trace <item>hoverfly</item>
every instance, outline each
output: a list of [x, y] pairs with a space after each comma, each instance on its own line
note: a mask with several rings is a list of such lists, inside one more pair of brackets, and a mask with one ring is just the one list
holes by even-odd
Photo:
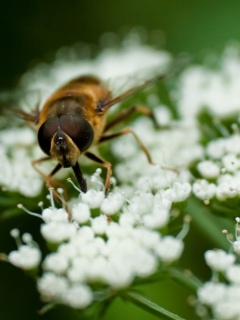
[[[52, 177], [62, 168], [72, 168], [82, 192], [87, 192], [87, 186], [86, 181], [83, 176], [77, 159], [82, 155], [106, 168], [107, 172], [105, 180], [105, 194], [109, 191], [112, 172], [111, 163], [102, 159], [90, 151], [91, 147], [123, 135], [132, 134], [145, 154], [149, 163], [153, 163], [148, 151], [136, 134], [129, 128], [125, 128], [118, 132], [109, 133], [111, 129], [137, 111], [150, 117], [156, 124], [153, 112], [145, 106], [137, 105], [124, 110], [114, 119], [109, 122], [105, 122], [108, 111], [111, 107], [134, 93], [167, 76], [172, 72], [153, 77], [127, 90], [121, 94], [114, 96], [103, 81], [96, 77], [91, 75], [84, 75], [71, 80], [61, 87], [47, 99], [42, 108], [33, 114], [29, 114], [19, 109], [17, 113], [27, 121], [35, 122], [37, 128], [38, 142], [40, 147], [47, 156], [32, 162], [33, 166], [45, 179], [47, 186], [50, 186]], [[35, 165], [50, 159], [56, 159], [58, 163], [48, 176], [44, 175]]]

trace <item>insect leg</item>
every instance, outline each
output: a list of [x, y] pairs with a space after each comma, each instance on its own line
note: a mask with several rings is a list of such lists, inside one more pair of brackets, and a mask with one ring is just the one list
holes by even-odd
[[83, 178], [81, 170], [78, 162], [76, 162], [76, 165], [72, 167], [75, 175], [76, 177], [82, 192], [86, 193], [87, 191], [87, 187], [86, 180]]
[[49, 178], [49, 183], [51, 179], [62, 167], [60, 163], [59, 162], [56, 166], [47, 177], [48, 180]]
[[105, 127], [104, 132], [106, 132], [110, 129], [111, 129], [116, 125], [120, 123], [130, 117], [133, 113], [138, 112], [144, 115], [149, 117], [153, 122], [154, 126], [158, 129], [162, 127], [157, 123], [157, 122], [153, 112], [148, 107], [141, 105], [135, 105], [130, 108], [125, 110], [119, 115], [114, 119], [108, 123], [107, 123]]
[[37, 166], [39, 164], [43, 162], [47, 161], [51, 159], [51, 157], [44, 157], [37, 160], [32, 161], [32, 164], [34, 168], [42, 177], [46, 182], [46, 184], [48, 188], [51, 187], [51, 179], [62, 167], [60, 163], [58, 163], [54, 169], [53, 169], [49, 175], [45, 175]]
[[[51, 157], [45, 157], [37, 160], [32, 161], [32, 164], [34, 168], [42, 177], [45, 180], [47, 188], [52, 188], [52, 184], [58, 185], [60, 187], [64, 190], [64, 199], [67, 200], [67, 196], [66, 194], [65, 187], [61, 184], [55, 181], [52, 181], [52, 178], [62, 167], [60, 163], [58, 163], [55, 167], [50, 173], [51, 174], [45, 175], [36, 165], [42, 162], [44, 162], [51, 159]], [[71, 215], [67, 202], [63, 200], [55, 190], [52, 190], [54, 198], [59, 201], [65, 205], [65, 208], [69, 216], [69, 220], [71, 220]]]
[[155, 164], [154, 163], [151, 158], [150, 154], [145, 146], [136, 134], [136, 133], [129, 128], [124, 128], [119, 132], [103, 136], [100, 138], [99, 143], [107, 141], [127, 134], [132, 134], [135, 139], [145, 154], [149, 163], [151, 164]]
[[[62, 167], [60, 163], [58, 163], [52, 171], [47, 175], [42, 172], [36, 165], [51, 159], [51, 157], [45, 157], [37, 160], [32, 161], [32, 164], [35, 170], [39, 173], [41, 177], [45, 180], [47, 188], [51, 188], [53, 184], [54, 185], [57, 185], [63, 189], [64, 190], [65, 190], [64, 186], [61, 184], [57, 182], [52, 180], [52, 178]], [[59, 196], [55, 190], [53, 190], [54, 197], [59, 200]]]
[[112, 168], [111, 163], [104, 160], [98, 157], [92, 153], [91, 152], [87, 152], [83, 154], [93, 161], [97, 162], [98, 163], [102, 166], [106, 168], [107, 170], [107, 175], [105, 181], [105, 193], [106, 195], [110, 187], [110, 179], [112, 175]]
[[44, 157], [37, 160], [33, 160], [32, 162], [32, 165], [34, 168], [45, 181], [46, 181], [46, 177], [48, 177], [36, 166], [39, 164], [43, 162], [47, 161], [51, 159], [51, 157]]

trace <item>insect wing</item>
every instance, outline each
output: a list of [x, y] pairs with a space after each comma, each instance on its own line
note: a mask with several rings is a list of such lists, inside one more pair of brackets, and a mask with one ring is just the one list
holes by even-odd
[[110, 100], [103, 101], [101, 106], [102, 110], [106, 110], [110, 108], [114, 105], [120, 102], [126, 98], [158, 81], [160, 81], [170, 76], [176, 72], [188, 63], [189, 63], [189, 57], [182, 57], [172, 62], [170, 62], [165, 66], [157, 66], [153, 69], [141, 70], [141, 72], [136, 73], [129, 76], [121, 77], [117, 79], [113, 80], [109, 80], [106, 84], [111, 90], [112, 96]]

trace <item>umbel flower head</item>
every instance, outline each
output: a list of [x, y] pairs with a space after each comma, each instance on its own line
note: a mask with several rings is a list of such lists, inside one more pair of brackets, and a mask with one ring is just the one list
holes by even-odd
[[[116, 295], [129, 291], [137, 284], [146, 282], [156, 276], [165, 277], [168, 271], [172, 278], [176, 277], [172, 267], [182, 255], [184, 248], [184, 238], [188, 230], [189, 220], [184, 218], [186, 212], [194, 215], [196, 228], [203, 226], [211, 241], [211, 247], [205, 254], [205, 259], [213, 274], [212, 279], [205, 283], [199, 282], [188, 285], [196, 296], [197, 313], [204, 319], [239, 320], [239, 267], [236, 256], [239, 252], [239, 232], [237, 226], [235, 240], [230, 243], [234, 253], [228, 253], [221, 249], [212, 250], [212, 242], [219, 247], [215, 228], [210, 228], [209, 213], [219, 213], [227, 218], [240, 208], [239, 195], [240, 160], [240, 141], [236, 111], [239, 107], [240, 95], [238, 80], [240, 67], [238, 46], [233, 46], [224, 51], [213, 70], [209, 65], [189, 66], [163, 90], [158, 90], [158, 86], [149, 88], [110, 111], [110, 117], [121, 108], [127, 108], [127, 102], [131, 106], [139, 102], [153, 109], [155, 120], [155, 127], [151, 119], [141, 116], [135, 118], [127, 124], [139, 137], [151, 155], [154, 164], [148, 164], [146, 157], [132, 136], [122, 136], [99, 149], [113, 165], [114, 176], [109, 193], [105, 196], [101, 169], [92, 168], [82, 160], [83, 172], [87, 179], [88, 190], [85, 194], [72, 188], [68, 195], [69, 201], [59, 208], [55, 206], [51, 188], [50, 193], [50, 207], [43, 209], [41, 214], [23, 209], [42, 220], [40, 232], [49, 249], [46, 254], [27, 232], [21, 238], [15, 227], [11, 233], [17, 243], [17, 248], [6, 257], [9, 262], [35, 276], [37, 288], [43, 301], [51, 305], [63, 304], [73, 308], [83, 310], [100, 301], [104, 302]], [[120, 49], [104, 49], [95, 59], [85, 58], [80, 60], [76, 58], [79, 52], [70, 48], [60, 50], [55, 61], [50, 65], [41, 65], [26, 73], [19, 83], [28, 93], [19, 103], [26, 112], [41, 97], [40, 108], [45, 98], [61, 85], [78, 75], [92, 73], [107, 80], [120, 77], [121, 87], [126, 87], [121, 76], [139, 71], [139, 64], [145, 70], [153, 70], [157, 64], [160, 69], [172, 59], [170, 54], [141, 43], [135, 34], [125, 39]], [[43, 156], [36, 142], [36, 133], [30, 129], [20, 125], [16, 128], [7, 128], [4, 124], [0, 134], [0, 184], [8, 190], [17, 192], [28, 199], [30, 208], [44, 186], [43, 179], [31, 167], [30, 162]], [[189, 278], [179, 269], [182, 285], [190, 282]], [[56, 178], [65, 182], [69, 174], [66, 169]], [[47, 175], [52, 169], [51, 163], [42, 169]], [[154, 315], [157, 311], [163, 316], [159, 308], [154, 307]], [[199, 238], [191, 244], [199, 243]], [[109, 80], [109, 87], [114, 81]], [[161, 130], [155, 128], [157, 123]]]
[[[229, 240], [235, 253], [228, 253], [221, 249], [211, 250], [205, 251], [205, 260], [212, 272], [212, 279], [206, 282], [198, 289], [197, 294], [198, 299], [197, 304], [197, 310], [201, 310], [201, 315], [205, 318], [210, 309], [215, 319], [224, 319], [228, 320], [235, 319], [239, 319], [240, 315], [239, 299], [240, 297], [240, 266], [237, 258], [240, 252], [236, 249], [239, 247], [239, 223], [240, 219], [236, 218], [235, 236], [236, 236], [235, 241]], [[222, 231], [228, 235], [227, 230]]]
[[[41, 263], [41, 254], [39, 248], [35, 248], [30, 244], [22, 245], [8, 256], [9, 262], [25, 270], [33, 269], [41, 265], [43, 272], [37, 282], [37, 287], [43, 300], [52, 304], [61, 303], [77, 309], [84, 309], [100, 296], [103, 301], [120, 290], [130, 287], [138, 279], [146, 278], [154, 274], [157, 270], [177, 260], [181, 256], [184, 246], [182, 240], [186, 233], [186, 229], [176, 236], [162, 234], [159, 230], [165, 228], [171, 217], [171, 208], [173, 203], [180, 199], [157, 193], [139, 192], [128, 199], [119, 189], [113, 190], [106, 198], [103, 193], [104, 188], [100, 179], [100, 169], [93, 177], [95, 189], [91, 189], [85, 193], [80, 193], [79, 198], [72, 200], [71, 209], [71, 220], [65, 208], [56, 209], [51, 191], [50, 189], [51, 207], [43, 210], [41, 214], [28, 212], [42, 219], [41, 234], [48, 244], [56, 249], [48, 254]], [[184, 186], [180, 201], [187, 197], [192, 188]], [[172, 194], [177, 193], [173, 185]], [[187, 221], [184, 228], [188, 228]], [[145, 203], [143, 207], [142, 203], [143, 199]]]
[[[166, 133], [158, 131], [148, 119], [138, 119], [133, 126], [137, 134], [142, 135], [144, 126], [144, 136], [140, 137], [153, 156], [155, 164], [149, 165], [146, 158], [131, 137], [111, 144], [108, 153], [119, 159], [119, 165], [114, 166], [117, 178], [116, 182], [112, 181], [112, 190], [105, 198], [104, 189], [99, 170], [92, 176], [88, 176], [88, 193], [81, 193], [77, 199], [71, 198], [69, 203], [70, 211], [65, 208], [56, 208], [51, 198], [51, 207], [43, 210], [41, 215], [30, 213], [42, 219], [41, 232], [42, 236], [52, 249], [43, 259], [40, 248], [22, 239], [22, 244], [7, 256], [9, 262], [25, 270], [41, 270], [37, 279], [37, 287], [43, 301], [52, 304], [63, 304], [82, 310], [99, 299], [104, 300], [124, 289], [131, 288], [136, 282], [154, 275], [158, 270], [178, 260], [184, 249], [183, 239], [187, 231], [187, 221], [179, 234], [167, 232], [168, 223], [176, 216], [177, 209], [172, 211], [175, 204], [183, 203], [191, 193], [190, 177], [184, 161], [192, 162], [201, 152], [201, 147], [196, 146], [198, 134], [194, 127], [191, 139], [179, 144], [186, 133], [186, 127], [181, 128], [181, 124], [172, 131], [168, 128], [169, 138]], [[157, 66], [160, 70], [171, 61], [171, 54], [141, 44], [134, 36], [126, 40], [118, 51], [111, 49], [104, 50], [95, 60], [86, 59], [82, 60], [70, 59], [60, 51], [55, 62], [50, 66], [41, 65], [23, 76], [20, 84], [28, 93], [20, 103], [24, 110], [28, 111], [28, 106], [34, 105], [41, 93], [43, 100], [63, 83], [81, 74], [92, 73], [105, 79], [119, 79], [120, 83], [115, 86], [124, 90], [126, 84], [131, 87], [131, 75], [139, 70], [139, 63], [145, 74]], [[17, 191], [28, 197], [34, 197], [41, 192], [43, 182], [41, 177], [32, 169], [27, 171], [20, 168], [33, 160], [41, 157], [41, 152], [36, 145], [36, 139], [32, 130], [19, 127], [15, 133], [17, 140], [9, 129], [3, 129], [0, 134], [0, 138], [3, 143], [3, 159], [5, 174], [0, 182], [9, 190]], [[160, 100], [153, 87], [144, 98], [149, 105], [155, 105], [155, 117], [157, 122], [167, 128], [173, 117], [170, 111]], [[169, 161], [177, 149], [180, 153], [177, 161]], [[166, 141], [176, 140], [170, 149], [166, 148]], [[42, 170], [47, 173], [52, 170], [50, 165]], [[115, 85], [109, 80], [109, 86]], [[69, 48], [69, 56], [73, 52]]]

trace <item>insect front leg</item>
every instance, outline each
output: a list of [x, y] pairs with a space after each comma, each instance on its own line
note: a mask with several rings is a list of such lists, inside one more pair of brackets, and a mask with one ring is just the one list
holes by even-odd
[[[117, 133], [112, 134], [103, 136], [102, 137], [99, 141], [99, 143], [114, 139], [115, 138], [122, 136], [126, 134], [132, 134], [145, 154], [149, 163], [154, 165], [155, 163], [153, 162], [149, 152], [148, 151], [146, 147], [139, 138], [134, 131], [133, 131], [129, 128], [124, 128], [123, 130]], [[174, 168], [163, 165], [160, 165], [161, 169], [172, 171], [178, 174], [179, 174], [179, 172], [177, 168]]]
[[142, 150], [145, 154], [149, 163], [152, 164], [154, 164], [154, 162], [153, 162], [149, 152], [148, 151], [146, 147], [134, 131], [129, 128], [124, 128], [119, 132], [107, 135], [102, 136], [98, 143], [100, 143], [117, 138], [118, 137], [128, 134], [132, 134], [135, 139], [139, 145]]
[[51, 172], [51, 173], [47, 175], [42, 172], [37, 166], [39, 164], [46, 161], [51, 160], [51, 157], [44, 157], [37, 160], [32, 161], [32, 165], [34, 168], [40, 175], [44, 180], [45, 180], [47, 188], [52, 187], [53, 184], [59, 184], [54, 181], [52, 181], [52, 177], [63, 167], [58, 163], [56, 166]]
[[[51, 160], [51, 157], [44, 157], [37, 160], [32, 161], [32, 164], [34, 168], [45, 181], [47, 188], [52, 188], [53, 186], [54, 185], [59, 187], [63, 189], [64, 191], [64, 198], [67, 199], [65, 188], [63, 185], [58, 182], [57, 182], [51, 178], [62, 168], [62, 167], [60, 163], [58, 163], [52, 171], [47, 175], [42, 172], [37, 166], [39, 164], [46, 161]], [[53, 189], [53, 194], [54, 198], [61, 201], [62, 203], [62, 199], [60, 199], [59, 194], [54, 190]], [[65, 205], [67, 206], [66, 202]]]
[[[131, 133], [145, 154], [150, 164], [154, 164], [154, 163], [151, 158], [150, 154], [145, 146], [135, 132], [129, 128], [125, 128], [119, 132], [118, 133], [108, 134], [104, 134], [109, 130], [113, 128], [113, 127], [127, 119], [133, 114], [136, 112], [138, 112], [144, 115], [149, 117], [153, 122], [155, 128], [160, 129], [166, 129], [170, 127], [168, 126], [162, 126], [158, 124], [156, 119], [152, 110], [145, 106], [141, 105], [135, 105], [130, 108], [125, 110], [119, 115], [114, 119], [107, 123], [103, 132], [103, 136], [100, 139], [98, 143], [101, 143], [121, 136], [127, 134]], [[172, 168], [165, 166], [161, 166], [162, 169], [173, 171], [177, 173], [179, 172], [176, 168]]]
[[110, 181], [112, 174], [112, 167], [111, 163], [104, 160], [98, 157], [92, 153], [91, 152], [88, 152], [84, 153], [84, 155], [93, 161], [99, 163], [99, 164], [107, 169], [107, 173], [105, 181], [105, 194], [107, 194], [110, 188]]

